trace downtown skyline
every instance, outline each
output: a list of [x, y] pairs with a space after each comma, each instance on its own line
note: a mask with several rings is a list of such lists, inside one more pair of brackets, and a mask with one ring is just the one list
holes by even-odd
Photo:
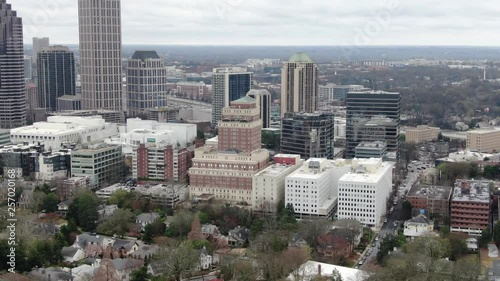
[[[500, 38], [493, 36], [500, 22], [497, 18], [500, 7], [492, 3], [473, 3], [463, 0], [458, 1], [445, 0], [436, 5], [430, 0], [421, 1], [417, 3], [407, 3], [400, 0], [386, 0], [379, 3], [363, 0], [354, 3], [344, 0], [327, 3], [316, 1], [293, 0], [285, 6], [281, 3], [270, 3], [260, 0], [251, 2], [238, 0], [170, 0], [166, 1], [146, 0], [147, 4], [123, 0], [122, 8], [123, 26], [123, 44], [188, 45], [322, 45], [328, 46], [339, 45], [437, 45], [500, 46]], [[27, 0], [14, 4], [25, 24], [24, 43], [31, 43], [31, 37], [48, 36], [56, 44], [77, 44], [78, 40], [77, 5], [70, 0], [54, 0], [46, 3], [34, 0]]]

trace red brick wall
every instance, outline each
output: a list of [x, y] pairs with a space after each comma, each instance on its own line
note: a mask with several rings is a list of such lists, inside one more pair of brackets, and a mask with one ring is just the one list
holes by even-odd
[[173, 148], [170, 144], [164, 151], [165, 169], [165, 180], [173, 180], [174, 175], [173, 174]]
[[148, 176], [148, 151], [144, 144], [141, 144], [138, 149], [137, 152], [137, 160], [138, 174], [138, 178], [147, 178]]

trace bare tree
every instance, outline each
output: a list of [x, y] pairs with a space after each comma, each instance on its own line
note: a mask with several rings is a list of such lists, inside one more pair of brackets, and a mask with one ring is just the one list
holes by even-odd
[[156, 259], [158, 262], [160, 267], [164, 269], [165, 275], [173, 278], [177, 281], [179, 281], [188, 274], [192, 272], [196, 267], [198, 263], [199, 257], [194, 250], [193, 251], [185, 241], [184, 243], [178, 244], [174, 243], [161, 249]]

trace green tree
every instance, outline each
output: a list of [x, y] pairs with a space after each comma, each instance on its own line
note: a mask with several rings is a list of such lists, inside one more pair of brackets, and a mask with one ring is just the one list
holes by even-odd
[[202, 224], [206, 224], [210, 223], [210, 220], [207, 214], [201, 211], [198, 214], [199, 220], [200, 218], [200, 223]]
[[497, 245], [500, 245], [500, 221], [498, 222], [494, 225], [493, 234], [493, 239]]
[[468, 238], [467, 235], [458, 233], [449, 233], [448, 238], [450, 243], [451, 253], [450, 257], [451, 259], [456, 261], [460, 258], [467, 253], [467, 248], [466, 239]]
[[401, 217], [402, 215], [401, 219], [405, 221], [411, 219], [412, 215], [412, 213], [413, 207], [410, 201], [405, 200], [403, 203], [403, 207]]
[[144, 233], [142, 239], [145, 243], [150, 244], [153, 242], [153, 231], [152, 226], [151, 224], [147, 224], [144, 229]]
[[487, 228], [482, 231], [482, 235], [479, 237], [478, 242], [480, 246], [484, 248], [485, 247], [490, 243], [492, 238], [492, 234], [490, 228]]
[[175, 237], [179, 237], [186, 236], [191, 230], [191, 225], [193, 220], [194, 214], [191, 213], [187, 211], [182, 211], [176, 214], [175, 214], [170, 225], [169, 229], [169, 233]]
[[130, 277], [130, 281], [145, 281], [149, 280], [149, 276], [147, 272], [147, 268], [145, 267], [141, 267], [141, 268], [136, 270], [132, 272]]
[[98, 218], [98, 208], [99, 204], [97, 198], [93, 193], [89, 192], [85, 192], [75, 198], [68, 211], [68, 219], [74, 221], [78, 225], [85, 231], [92, 231], [96, 229]]
[[126, 203], [130, 200], [130, 192], [129, 192], [125, 190], [117, 190], [111, 194], [108, 200], [109, 204], [117, 205], [120, 208], [124, 208]]
[[133, 213], [129, 210], [125, 209], [117, 209], [116, 211], [97, 227], [97, 232], [110, 236], [115, 234], [120, 236], [124, 236], [129, 230], [129, 226], [133, 221], [135, 217]]
[[44, 208], [45, 212], [50, 213], [56, 212], [58, 208], [57, 205], [58, 205], [60, 201], [58, 196], [54, 193], [50, 193], [44, 198], [43, 203], [43, 210]]

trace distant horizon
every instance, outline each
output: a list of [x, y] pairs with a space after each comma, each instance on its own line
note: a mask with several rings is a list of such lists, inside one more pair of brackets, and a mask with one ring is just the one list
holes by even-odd
[[[500, 45], [246, 45], [212, 44], [174, 44], [170, 43], [166, 44], [158, 43], [146, 43], [142, 44], [136, 43], [122, 43], [122, 46], [170, 46], [181, 47], [179, 46], [200, 47], [305, 47], [309, 48], [322, 47], [338, 47], [336, 48], [344, 47], [367, 48], [376, 48], [383, 47], [381, 48], [404, 47], [426, 47], [449, 48], [500, 48]], [[52, 43], [51, 41], [51, 46], [57, 45], [78, 46], [80, 43]], [[32, 46], [32, 43], [24, 43], [24, 46]]]

